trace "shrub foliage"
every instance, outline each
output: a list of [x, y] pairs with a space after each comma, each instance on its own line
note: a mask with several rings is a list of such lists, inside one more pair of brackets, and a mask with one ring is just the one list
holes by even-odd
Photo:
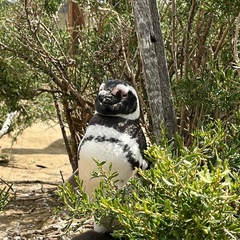
[[102, 163], [97, 163], [101, 172], [93, 176], [103, 178], [100, 188], [95, 190], [95, 200], [90, 202], [82, 190], [81, 183], [79, 183], [79, 188], [75, 194], [71, 187], [61, 187], [60, 195], [65, 202], [73, 217], [86, 217], [93, 214], [98, 221], [107, 217], [110, 219], [118, 218], [119, 222], [124, 226], [124, 230], [113, 231], [115, 236], [131, 239], [219, 239], [238, 239], [240, 235], [240, 178], [238, 172], [234, 170], [230, 167], [229, 160], [235, 158], [239, 163], [239, 155], [231, 156], [231, 147], [229, 146], [229, 154], [224, 149], [225, 154], [220, 153], [226, 141], [225, 137], [221, 132], [222, 125], [218, 122], [210, 124], [208, 129], [199, 130], [195, 132], [194, 143], [190, 149], [186, 147], [178, 136], [179, 151], [177, 153], [173, 151], [173, 145], [167, 143], [167, 141], [163, 141], [161, 146], [154, 145], [146, 151], [146, 157], [153, 162], [154, 167], [149, 170], [144, 172], [140, 171], [140, 178], [134, 178], [123, 188], [117, 188], [117, 182], [112, 181], [115, 174], [102, 170]]
[[[94, 97], [99, 85], [105, 80], [112, 78], [122, 78], [133, 83], [138, 91], [142, 108], [143, 125], [150, 139], [153, 137], [151, 121], [144, 83], [142, 65], [138, 47], [130, 1], [91, 1], [77, 0], [82, 21], [79, 25], [64, 28], [58, 24], [59, 19], [55, 13], [60, 6], [61, 1], [25, 1], [23, 5], [21, 1], [10, 2], [6, 0], [0, 0], [0, 46], [1, 50], [0, 63], [1, 76], [0, 101], [1, 111], [0, 122], [4, 122], [7, 112], [18, 110], [15, 128], [23, 129], [37, 120], [56, 119], [56, 115], [63, 131], [69, 129], [70, 137], [63, 135], [73, 169], [77, 168], [77, 147], [84, 133], [89, 116], [94, 112], [93, 107]], [[240, 12], [238, 0], [226, 1], [192, 1], [180, 0], [178, 1], [158, 1], [162, 28], [168, 62], [168, 68], [173, 90], [173, 94], [180, 135], [184, 137], [185, 143], [190, 147], [193, 141], [192, 134], [194, 129], [200, 127], [198, 119], [206, 123], [210, 117], [215, 119], [219, 118], [227, 123], [232, 120], [233, 115], [239, 108], [239, 50], [239, 40], [238, 35]]]

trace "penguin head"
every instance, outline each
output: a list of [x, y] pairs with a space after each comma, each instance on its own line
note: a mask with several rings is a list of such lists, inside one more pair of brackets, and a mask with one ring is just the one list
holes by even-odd
[[133, 87], [128, 83], [122, 80], [109, 80], [101, 84], [100, 88], [95, 101], [95, 109], [97, 114], [108, 116], [113, 116], [120, 117], [132, 120], [138, 119], [140, 116], [140, 110], [138, 97], [137, 93]]

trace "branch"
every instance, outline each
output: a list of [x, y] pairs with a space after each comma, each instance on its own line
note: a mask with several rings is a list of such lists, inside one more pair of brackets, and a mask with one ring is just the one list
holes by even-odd
[[196, 5], [196, 0], [192, 0], [191, 6], [190, 9], [189, 14], [185, 31], [184, 36], [184, 49], [183, 47], [184, 55], [184, 69], [185, 73], [184, 75], [186, 78], [189, 71], [189, 60], [190, 62], [189, 55], [189, 43], [190, 39], [189, 36], [192, 26], [194, 18], [195, 11]]
[[73, 171], [76, 167], [73, 161], [73, 158], [71, 150], [68, 139], [65, 129], [61, 113], [59, 104], [58, 103], [56, 96], [53, 92], [52, 95], [56, 111], [60, 127], [64, 141], [65, 145], [68, 154], [70, 165], [71, 163], [72, 167]]
[[0, 180], [4, 182], [4, 183], [17, 184], [43, 184], [57, 186], [60, 184], [56, 182], [56, 183], [44, 181], [38, 180], [22, 180], [10, 181], [6, 181], [1, 178], [0, 179]]
[[171, 28], [172, 34], [171, 38], [172, 42], [172, 47], [171, 51], [172, 50], [173, 61], [174, 69], [177, 82], [179, 78], [178, 73], [178, 66], [177, 55], [176, 38], [175, 34], [176, 28], [176, 13], [177, 15], [176, 6], [176, 0], [172, 0], [172, 20], [171, 18], [172, 24], [172, 30]]
[[11, 124], [12, 119], [14, 118], [17, 113], [17, 111], [13, 112], [12, 112], [8, 114], [7, 113], [7, 117], [4, 123], [3, 124], [2, 129], [0, 131], [0, 138], [5, 134], [7, 133], [9, 128]]
[[62, 94], [63, 92], [59, 90], [53, 90], [41, 88], [39, 88], [36, 90], [37, 94], [36, 95], [38, 96], [42, 94], [43, 93], [48, 92], [46, 93], [57, 94]]
[[222, 46], [223, 46], [224, 42], [225, 39], [229, 31], [230, 27], [229, 26], [231, 25], [227, 25], [227, 26], [224, 31], [217, 45], [216, 49], [214, 53], [214, 59], [217, 59], [217, 57], [220, 51]]
[[240, 60], [238, 56], [239, 53], [238, 48], [238, 44], [239, 46], [238, 41], [239, 34], [240, 22], [240, 12], [236, 20], [236, 27], [235, 34], [233, 42], [233, 49], [234, 55], [234, 59], [237, 65], [236, 68], [237, 68], [238, 76], [240, 76], [240, 68], [239, 63], [240, 65]]

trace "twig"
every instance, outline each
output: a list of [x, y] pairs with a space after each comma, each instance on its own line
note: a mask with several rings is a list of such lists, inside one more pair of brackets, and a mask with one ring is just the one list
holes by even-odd
[[65, 182], [62, 171], [60, 169], [60, 173], [63, 184]]
[[189, 13], [189, 14], [185, 31], [184, 36], [184, 69], [185, 72], [184, 75], [186, 79], [189, 71], [189, 60], [190, 62], [189, 55], [189, 42], [190, 40], [189, 35], [191, 30], [194, 17], [196, 4], [196, 0], [192, 0], [191, 7]]
[[61, 183], [56, 183], [48, 182], [40, 180], [21, 180], [11, 181], [7, 181], [7, 182], [1, 179], [0, 180], [1, 180], [5, 183], [18, 184], [41, 184], [50, 185], [57, 186]]
[[39, 88], [36, 90], [37, 94], [37, 95], [41, 95], [41, 94], [46, 92], [49, 93], [58, 94], [62, 94], [63, 92], [59, 90], [53, 90], [41, 88]]
[[52, 94], [55, 107], [59, 123], [62, 134], [64, 141], [65, 145], [68, 155], [68, 157], [73, 169], [74, 169], [73, 159], [71, 150], [67, 136], [63, 122], [60, 109], [57, 99], [54, 93]]
[[2, 182], [10, 189], [15, 193], [15, 191], [12, 187], [12, 184], [8, 184], [10, 183], [4, 180], [5, 179], [0, 178], [1, 183]]
[[220, 52], [221, 48], [224, 43], [224, 41], [228, 33], [230, 27], [229, 26], [231, 25], [227, 25], [227, 26], [222, 35], [217, 45], [216, 49], [214, 53], [214, 59], [217, 59], [218, 53]]
[[[238, 50], [238, 42], [239, 36], [240, 20], [240, 12], [238, 16], [236, 19], [236, 27], [235, 34], [233, 42], [233, 49], [234, 55], [234, 59], [236, 63], [237, 64], [239, 65], [240, 62], [238, 61], [240, 61], [238, 55], [239, 51]], [[238, 66], [237, 67], [237, 71], [239, 76], [240, 76], [240, 66]]]
[[173, 0], [172, 3], [172, 30], [171, 28], [172, 34], [172, 50], [173, 62], [175, 73], [176, 79], [178, 82], [179, 77], [178, 74], [178, 70], [177, 53], [176, 42], [175, 31], [176, 25], [175, 27], [176, 23], [176, 0]]

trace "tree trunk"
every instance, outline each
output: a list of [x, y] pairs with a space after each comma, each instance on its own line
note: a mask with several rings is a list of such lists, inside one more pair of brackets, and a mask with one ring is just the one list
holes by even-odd
[[80, 10], [79, 5], [78, 3], [71, 0], [69, 0], [68, 4], [68, 20], [69, 28], [71, 32], [72, 40], [72, 44], [70, 50], [71, 55], [73, 56], [77, 53], [77, 49], [79, 36], [80, 29], [81, 29], [85, 26], [84, 17], [82, 10]]
[[157, 4], [156, 0], [132, 0], [133, 11], [134, 13], [137, 36], [144, 69], [146, 87], [149, 103], [153, 127], [155, 137], [157, 142], [158, 142], [161, 137], [161, 131], [160, 126], [162, 123], [166, 127], [168, 139], [172, 139], [177, 129], [176, 120], [172, 98], [171, 88], [165, 55], [164, 47]]

